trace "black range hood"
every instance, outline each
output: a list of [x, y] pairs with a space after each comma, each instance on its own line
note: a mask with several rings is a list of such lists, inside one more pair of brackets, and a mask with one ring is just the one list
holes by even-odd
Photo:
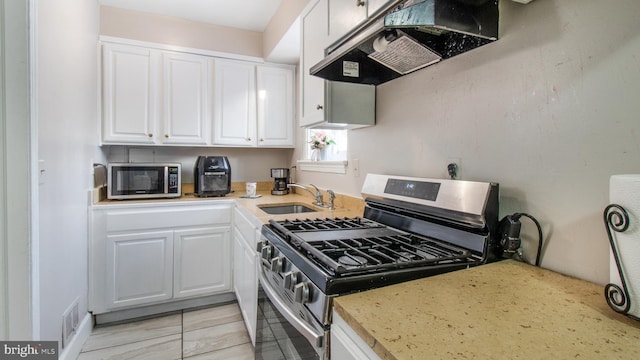
[[325, 50], [326, 56], [322, 61], [310, 68], [311, 74], [328, 80], [355, 83], [378, 85], [435, 63], [497, 40], [499, 15], [498, 0], [404, 0], [395, 2], [390, 5]]

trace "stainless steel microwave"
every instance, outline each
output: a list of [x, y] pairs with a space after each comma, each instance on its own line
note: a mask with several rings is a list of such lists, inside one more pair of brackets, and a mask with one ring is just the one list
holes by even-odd
[[107, 189], [107, 199], [134, 199], [157, 198], [172, 198], [181, 196], [181, 164], [177, 163], [109, 163], [107, 167]]

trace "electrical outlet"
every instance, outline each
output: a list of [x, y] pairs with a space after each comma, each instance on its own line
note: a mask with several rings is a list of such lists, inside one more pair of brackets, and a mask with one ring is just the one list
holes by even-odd
[[[454, 179], [458, 179], [462, 176], [460, 176], [461, 172], [461, 158], [456, 158], [450, 157], [452, 158], [447, 158], [445, 168], [445, 173], [448, 178]], [[453, 166], [450, 165], [453, 164]]]

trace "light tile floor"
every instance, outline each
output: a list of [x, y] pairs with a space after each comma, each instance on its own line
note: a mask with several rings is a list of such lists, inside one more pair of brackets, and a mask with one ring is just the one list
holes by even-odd
[[116, 325], [94, 327], [91, 335], [85, 344], [78, 358], [80, 360], [110, 359], [115, 360], [135, 359], [172, 360], [182, 359], [189, 360], [207, 360], [230, 359], [237, 360], [254, 359], [254, 352], [237, 303], [195, 310], [189, 310], [160, 317]]

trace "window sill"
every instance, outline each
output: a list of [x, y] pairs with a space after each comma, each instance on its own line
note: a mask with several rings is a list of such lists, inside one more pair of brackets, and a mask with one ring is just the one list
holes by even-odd
[[302, 171], [309, 171], [331, 173], [342, 174], [346, 174], [348, 162], [347, 160], [333, 161], [321, 161], [301, 160], [297, 160], [297, 168]]

